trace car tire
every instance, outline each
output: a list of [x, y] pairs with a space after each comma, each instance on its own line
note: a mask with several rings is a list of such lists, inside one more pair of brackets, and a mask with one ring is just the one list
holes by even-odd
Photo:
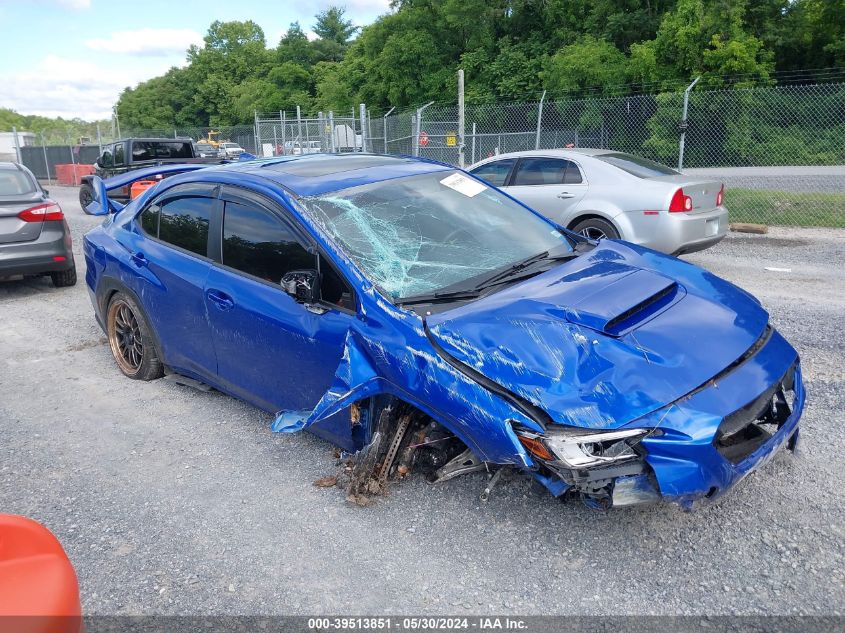
[[590, 239], [596, 240], [603, 239], [619, 239], [620, 235], [616, 228], [609, 222], [601, 218], [589, 218], [579, 222], [572, 227], [572, 231]]
[[84, 213], [86, 208], [94, 200], [94, 192], [93, 188], [90, 184], [84, 183], [80, 186], [79, 195], [79, 203]]
[[133, 298], [118, 291], [110, 299], [106, 314], [106, 332], [112, 353], [119, 368], [124, 375], [132, 379], [147, 381], [159, 378], [163, 375], [163, 366], [157, 353], [151, 330], [141, 310]]
[[68, 269], [63, 271], [51, 272], [50, 275], [54, 287], [58, 288], [74, 286], [77, 282], [77, 276], [75, 264], [71, 259], [71, 267]]

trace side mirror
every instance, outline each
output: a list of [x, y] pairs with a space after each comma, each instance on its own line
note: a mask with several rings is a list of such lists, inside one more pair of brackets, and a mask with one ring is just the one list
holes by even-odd
[[90, 181], [92, 192], [92, 201], [82, 210], [89, 215], [108, 215], [111, 211], [105, 185], [102, 179], [98, 176], [93, 176]]
[[320, 277], [317, 270], [309, 269], [304, 270], [297, 270], [286, 273], [281, 280], [280, 284], [286, 293], [292, 297], [298, 302], [306, 305], [316, 303], [319, 298], [319, 285]]

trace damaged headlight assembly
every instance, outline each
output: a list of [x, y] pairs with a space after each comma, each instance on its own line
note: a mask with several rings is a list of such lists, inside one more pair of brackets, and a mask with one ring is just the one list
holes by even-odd
[[649, 433], [649, 429], [629, 429], [606, 431], [567, 428], [563, 429], [548, 429], [545, 435], [521, 429], [514, 429], [519, 440], [531, 455], [550, 465], [558, 464], [573, 470], [587, 469], [626, 462], [640, 457], [633, 447], [645, 436]]

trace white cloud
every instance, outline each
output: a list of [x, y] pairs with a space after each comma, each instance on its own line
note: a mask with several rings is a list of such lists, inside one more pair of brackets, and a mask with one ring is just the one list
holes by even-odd
[[36, 114], [44, 116], [71, 118], [77, 117], [89, 120], [108, 118], [113, 105], [124, 88], [161, 74], [167, 70], [168, 66], [144, 64], [137, 68], [107, 69], [89, 61], [65, 59], [54, 55], [48, 55], [30, 71], [0, 76], [0, 107], [8, 107], [24, 114]]
[[184, 53], [190, 45], [195, 44], [200, 46], [204, 43], [202, 35], [192, 29], [142, 28], [136, 30], [114, 31], [107, 39], [89, 39], [85, 43], [88, 48], [98, 51], [149, 56], [161, 56], [176, 53]]

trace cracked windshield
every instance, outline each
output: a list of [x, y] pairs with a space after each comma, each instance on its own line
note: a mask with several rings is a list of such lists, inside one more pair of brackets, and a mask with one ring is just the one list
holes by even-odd
[[441, 172], [381, 182], [301, 200], [308, 210], [371, 281], [394, 300], [405, 299], [416, 295], [438, 291], [546, 251], [568, 245], [566, 238], [551, 225], [500, 193], [460, 172]]

